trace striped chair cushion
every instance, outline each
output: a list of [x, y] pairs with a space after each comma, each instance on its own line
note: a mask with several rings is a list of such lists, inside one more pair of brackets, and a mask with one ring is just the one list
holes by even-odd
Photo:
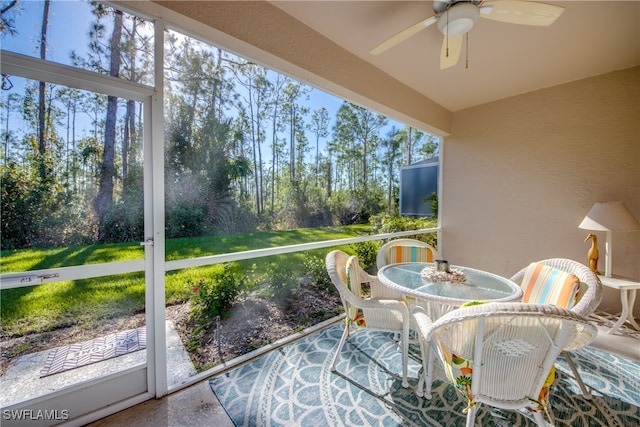
[[[361, 281], [360, 276], [358, 258], [354, 255], [347, 260], [346, 267], [347, 286], [350, 291], [360, 299], [362, 296]], [[346, 320], [352, 322], [359, 326], [366, 327], [366, 322], [364, 318], [364, 314], [362, 309], [353, 306], [348, 304]]]
[[431, 249], [427, 247], [397, 245], [389, 248], [388, 259], [388, 263], [390, 264], [406, 262], [433, 262], [433, 253]]
[[523, 302], [554, 305], [562, 308], [571, 309], [575, 304], [580, 288], [580, 280], [574, 275], [546, 265], [534, 262], [529, 265], [525, 272], [521, 286], [523, 290]]

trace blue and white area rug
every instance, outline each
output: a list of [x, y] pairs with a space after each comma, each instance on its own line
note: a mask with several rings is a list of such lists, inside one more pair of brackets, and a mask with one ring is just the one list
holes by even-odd
[[[352, 335], [345, 345], [338, 360], [336, 373], [331, 371], [330, 363], [344, 326], [339, 324], [322, 330], [272, 352], [210, 380], [210, 386], [233, 421], [238, 426], [439, 426], [463, 426], [465, 402], [445, 379], [443, 371], [437, 368], [432, 400], [417, 397], [414, 392], [420, 366], [417, 348], [413, 348], [409, 366], [410, 388], [401, 387], [401, 356], [390, 334], [362, 331]], [[593, 400], [585, 400], [566, 363], [559, 359], [556, 380], [552, 389], [551, 402], [557, 426], [614, 427], [640, 427], [640, 362], [626, 359], [591, 348], [584, 348], [573, 353], [583, 379], [592, 390]], [[483, 404], [477, 412], [476, 425], [489, 426], [536, 426], [530, 412], [502, 411]]]

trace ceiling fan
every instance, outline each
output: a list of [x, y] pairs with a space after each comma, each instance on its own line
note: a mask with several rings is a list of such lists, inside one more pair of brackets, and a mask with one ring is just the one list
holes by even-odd
[[500, 0], [492, 1], [470, 0], [433, 1], [433, 9], [435, 14], [407, 28], [388, 39], [370, 51], [371, 55], [378, 55], [393, 47], [435, 23], [444, 37], [441, 50], [440, 63], [440, 68], [445, 69], [457, 64], [462, 48], [464, 34], [468, 33], [473, 27], [478, 17], [481, 17], [497, 21], [522, 25], [543, 26], [550, 26], [564, 11], [563, 7], [538, 2], [519, 0]]

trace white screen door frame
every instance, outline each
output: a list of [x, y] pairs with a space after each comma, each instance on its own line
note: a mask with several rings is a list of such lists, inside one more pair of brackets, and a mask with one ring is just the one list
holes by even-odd
[[[145, 255], [143, 260], [87, 265], [5, 274], [1, 276], [0, 285], [3, 289], [24, 286], [24, 277], [36, 278], [40, 284], [145, 271], [145, 312], [147, 343], [146, 363], [80, 383], [34, 398], [3, 407], [1, 411], [46, 411], [59, 414], [66, 410], [69, 415], [69, 425], [80, 425], [126, 408], [151, 398], [164, 396], [167, 391], [165, 320], [164, 209], [163, 70], [164, 25], [155, 22], [155, 87], [148, 86], [10, 52], [0, 51], [1, 73], [25, 78], [118, 97], [141, 102], [143, 106], [144, 122], [144, 238]], [[33, 425], [31, 420], [3, 420], [3, 425]], [[52, 425], [61, 422], [57, 420], [39, 420], [38, 425]]]

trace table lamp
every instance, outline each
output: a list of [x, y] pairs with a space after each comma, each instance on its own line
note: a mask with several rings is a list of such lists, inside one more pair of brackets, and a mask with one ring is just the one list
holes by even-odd
[[612, 232], [617, 231], [635, 231], [640, 230], [640, 224], [624, 204], [623, 202], [600, 202], [594, 204], [579, 226], [582, 229], [606, 232], [605, 261], [605, 277], [611, 277], [612, 239]]

